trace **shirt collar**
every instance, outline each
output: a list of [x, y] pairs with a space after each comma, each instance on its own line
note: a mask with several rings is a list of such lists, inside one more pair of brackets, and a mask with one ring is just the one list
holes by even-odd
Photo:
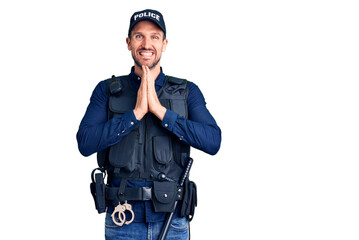
[[[129, 75], [130, 80], [133, 86], [137, 89], [140, 87], [141, 79], [141, 77], [136, 75], [134, 71], [134, 67], [131, 68], [131, 73]], [[165, 76], [162, 70], [162, 66], [161, 69], [160, 67], [161, 71], [159, 75], [158, 76], [155, 81], [155, 86], [157, 92], [162, 86], [163, 86], [165, 78]]]

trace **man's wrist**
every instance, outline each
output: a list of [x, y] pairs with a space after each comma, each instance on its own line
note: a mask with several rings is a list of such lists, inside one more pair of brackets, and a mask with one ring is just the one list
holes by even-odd
[[137, 120], [140, 121], [144, 116], [146, 114], [141, 111], [136, 109], [135, 109], [134, 108], [133, 112]]
[[160, 106], [154, 111], [153, 112], [153, 113], [156, 117], [162, 121], [166, 113], [167, 109], [161, 105], [162, 106]]

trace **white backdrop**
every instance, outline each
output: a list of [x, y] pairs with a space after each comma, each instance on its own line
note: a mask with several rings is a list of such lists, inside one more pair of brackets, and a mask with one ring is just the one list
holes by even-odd
[[89, 190], [90, 172], [96, 165], [96, 155], [84, 159], [77, 150], [76, 133], [94, 88], [98, 82], [113, 75], [128, 74], [133, 63], [125, 43], [130, 17], [134, 11], [152, 8], [162, 12], [166, 21], [169, 43], [162, 59], [164, 73], [189, 79], [199, 85], [206, 99], [208, 107], [222, 130], [222, 148], [216, 156], [209, 156], [198, 151], [193, 151], [194, 164], [191, 177], [199, 187], [199, 204], [191, 227], [192, 239], [241, 239], [245, 240], [274, 239], [359, 239], [358, 153], [359, 133], [358, 92], [359, 40], [358, 27], [359, 19], [357, 1], [306, 1], [263, 1], [181, 1], [173, 3], [169, 1], [64, 1], [19, 1], [0, 2], [1, 43], [0, 48], [1, 79], [0, 100], [2, 114], [0, 127], [2, 170], [0, 176], [1, 192], [0, 217], [2, 222], [0, 239], [104, 239], [104, 215], [97, 215]]

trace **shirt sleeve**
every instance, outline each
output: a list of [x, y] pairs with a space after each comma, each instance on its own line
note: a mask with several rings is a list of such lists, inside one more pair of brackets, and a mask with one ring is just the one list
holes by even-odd
[[205, 100], [198, 86], [190, 82], [189, 89], [189, 94], [187, 103], [188, 105], [188, 120], [171, 110], [167, 110], [161, 125], [173, 133], [181, 140], [195, 148], [196, 148], [212, 155], [216, 154], [219, 150], [221, 142], [221, 130], [207, 108]]
[[76, 136], [80, 153], [85, 156], [88, 156], [94, 153], [102, 150], [117, 143], [136, 126], [138, 122], [132, 110], [108, 120], [107, 119], [108, 97], [106, 82], [102, 80], [96, 87], [93, 92], [85, 114], [81, 122]]

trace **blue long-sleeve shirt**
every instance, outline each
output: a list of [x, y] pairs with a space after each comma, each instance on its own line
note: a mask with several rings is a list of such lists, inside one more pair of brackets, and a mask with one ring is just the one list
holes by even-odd
[[[136, 118], [132, 110], [108, 120], [107, 119], [108, 101], [109, 95], [105, 81], [101, 81], [94, 90], [90, 99], [90, 103], [82, 120], [77, 135], [78, 146], [82, 155], [87, 156], [107, 148], [121, 141], [122, 137], [129, 133], [139, 122]], [[216, 122], [206, 107], [206, 102], [198, 86], [189, 81], [189, 93], [187, 102], [188, 106], [188, 120], [167, 108], [164, 118], [161, 125], [174, 134], [187, 144], [212, 155], [216, 154], [220, 148], [221, 140], [221, 131]], [[151, 206], [147, 200], [143, 202], [132, 203], [135, 214], [135, 221], [145, 221], [149, 222], [160, 221], [164, 218], [163, 214], [154, 213]], [[131, 83], [135, 89], [139, 89], [141, 78], [134, 73], [134, 67], [129, 75]], [[155, 82], [156, 91], [160, 90], [164, 83], [165, 77], [161, 68], [161, 72]], [[129, 181], [129, 187], [137, 187], [148, 186], [151, 184], [145, 181], [141, 182]], [[111, 186], [118, 186], [119, 182], [112, 182]]]

